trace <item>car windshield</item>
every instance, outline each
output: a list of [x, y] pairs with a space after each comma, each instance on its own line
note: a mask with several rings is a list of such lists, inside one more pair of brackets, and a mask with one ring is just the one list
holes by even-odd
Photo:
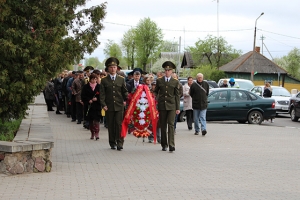
[[289, 97], [292, 95], [284, 88], [272, 88], [272, 96], [280, 96]]
[[235, 81], [239, 84], [239, 88], [245, 89], [248, 90], [252, 89], [254, 86], [251, 82], [248, 82], [244, 81], [246, 82], [242, 81]]

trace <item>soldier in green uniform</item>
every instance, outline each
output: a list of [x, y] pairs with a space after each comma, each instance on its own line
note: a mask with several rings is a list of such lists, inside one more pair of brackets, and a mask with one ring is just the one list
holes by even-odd
[[180, 114], [180, 102], [179, 81], [171, 77], [173, 70], [177, 67], [170, 61], [165, 61], [162, 66], [165, 70], [165, 76], [158, 78], [156, 82], [156, 86], [154, 90], [155, 95], [157, 96], [159, 116], [159, 120], [161, 129], [161, 141], [162, 151], [166, 151], [169, 145], [169, 151], [175, 151], [174, 128], [174, 121], [176, 114]]
[[117, 75], [117, 67], [119, 64], [119, 59], [112, 57], [106, 60], [105, 65], [108, 72], [107, 76], [101, 79], [100, 90], [100, 101], [103, 108], [106, 112], [106, 119], [108, 127], [109, 142], [111, 149], [116, 149], [117, 145], [117, 150], [121, 151], [123, 148], [124, 138], [121, 138], [121, 128], [123, 119], [124, 107], [126, 104], [127, 96], [128, 94], [125, 82], [125, 79], [121, 76]]

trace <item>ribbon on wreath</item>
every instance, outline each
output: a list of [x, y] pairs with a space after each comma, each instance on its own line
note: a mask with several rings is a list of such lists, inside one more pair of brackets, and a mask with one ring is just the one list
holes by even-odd
[[156, 140], [156, 132], [158, 117], [158, 110], [157, 112], [155, 101], [151, 94], [151, 93], [147, 85], [144, 85], [140, 84], [133, 95], [130, 102], [125, 114], [122, 124], [121, 137], [124, 138], [126, 137], [128, 129], [128, 126], [130, 122], [134, 112], [136, 108], [136, 105], [141, 96], [143, 91], [145, 91], [149, 106], [150, 114], [150, 118], [152, 122], [154, 141], [155, 144]]

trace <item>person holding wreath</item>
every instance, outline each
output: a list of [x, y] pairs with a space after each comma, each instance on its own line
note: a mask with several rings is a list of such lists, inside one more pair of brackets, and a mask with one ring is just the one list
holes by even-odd
[[[179, 85], [179, 81], [175, 79], [171, 76], [173, 72], [176, 68], [175, 64], [170, 61], [167, 61], [162, 64], [162, 66], [165, 70], [165, 76], [158, 78], [156, 82], [156, 86], [154, 90], [154, 93], [157, 98], [158, 103], [159, 119], [161, 130], [161, 141], [162, 151], [166, 151], [169, 145], [169, 151], [171, 152], [175, 151], [174, 127], [174, 121], [176, 114], [180, 114], [180, 98]], [[167, 131], [168, 128], [168, 133]]]

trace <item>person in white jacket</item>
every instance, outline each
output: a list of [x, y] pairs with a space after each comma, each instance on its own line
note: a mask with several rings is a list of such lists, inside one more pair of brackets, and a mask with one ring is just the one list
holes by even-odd
[[189, 130], [192, 130], [193, 116], [192, 102], [192, 98], [189, 94], [190, 87], [193, 82], [193, 78], [192, 77], [188, 77], [187, 80], [187, 85], [186, 83], [183, 87], [183, 95], [184, 99], [183, 104], [183, 110], [184, 110], [186, 115], [186, 119], [187, 125]]

